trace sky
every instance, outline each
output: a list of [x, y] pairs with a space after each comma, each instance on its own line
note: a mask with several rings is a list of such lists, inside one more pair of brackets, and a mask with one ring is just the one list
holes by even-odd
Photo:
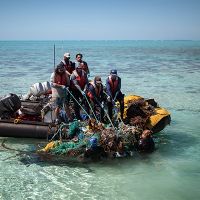
[[0, 0], [0, 40], [200, 40], [200, 0]]

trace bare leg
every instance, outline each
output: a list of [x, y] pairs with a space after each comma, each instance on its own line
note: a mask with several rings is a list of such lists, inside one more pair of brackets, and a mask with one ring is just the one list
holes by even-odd
[[59, 107], [56, 107], [55, 112], [57, 120], [59, 116], [60, 108]]

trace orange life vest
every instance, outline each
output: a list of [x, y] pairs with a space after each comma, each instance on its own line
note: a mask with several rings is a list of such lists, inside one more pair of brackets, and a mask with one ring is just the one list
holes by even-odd
[[112, 94], [114, 94], [118, 86], [118, 81], [119, 83], [118, 78], [117, 76], [116, 79], [113, 81], [111, 78], [111, 76], [109, 76], [109, 82]]
[[[101, 84], [99, 88], [97, 87], [96, 86], [93, 80], [92, 82], [89, 83], [94, 87], [96, 96], [99, 97], [102, 89], [102, 85]], [[94, 98], [91, 91], [88, 91], [87, 94], [90, 98], [91, 99], [93, 99]]]
[[66, 73], [58, 74], [56, 73], [54, 77], [54, 82], [60, 85], [67, 85], [69, 82], [68, 77]]
[[[82, 73], [81, 76], [78, 74], [76, 70], [75, 69], [72, 73], [75, 75], [76, 79], [76, 80], [78, 83], [78, 84], [82, 90], [83, 90], [86, 84], [86, 75], [84, 71], [82, 69]], [[74, 85], [73, 83], [73, 87], [76, 88]]]
[[70, 76], [75, 69], [72, 65], [72, 64], [69, 60], [69, 63], [63, 62], [65, 61], [62, 61], [66, 70]]

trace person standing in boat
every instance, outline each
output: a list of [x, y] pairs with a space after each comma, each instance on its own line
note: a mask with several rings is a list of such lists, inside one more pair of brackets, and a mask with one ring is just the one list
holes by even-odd
[[[72, 92], [72, 96], [73, 94], [74, 98], [72, 98], [74, 102], [74, 109], [76, 117], [79, 120], [81, 120], [80, 111], [79, 100], [83, 101], [86, 95], [85, 92], [88, 84], [88, 80], [86, 72], [82, 69], [80, 65], [72, 72], [72, 73], [70, 77], [71, 82], [71, 86], [70, 87]], [[86, 109], [88, 113], [89, 109], [89, 108], [87, 103], [85, 103]]]
[[121, 119], [123, 119], [124, 109], [124, 94], [122, 94], [121, 89], [121, 79], [117, 74], [117, 70], [115, 69], [110, 71], [110, 74], [106, 80], [106, 92], [108, 96], [107, 99], [108, 113], [110, 118], [112, 119], [112, 113], [113, 105], [115, 104], [116, 100], [119, 101], [120, 105], [120, 109]]
[[64, 65], [57, 65], [57, 66], [52, 74], [51, 73], [50, 81], [52, 89], [52, 98], [56, 105], [55, 113], [57, 118], [56, 119], [57, 124], [59, 121], [59, 115], [60, 111], [64, 105], [64, 107], [66, 112], [69, 119], [71, 120], [71, 117], [69, 107], [69, 95], [67, 91], [67, 89], [70, 85], [70, 80], [68, 75], [66, 72]]
[[71, 60], [70, 62], [70, 53], [65, 53], [63, 59], [59, 64], [59, 65], [64, 66], [68, 75], [70, 76], [75, 69], [75, 62], [74, 64]]
[[96, 115], [96, 107], [99, 106], [101, 111], [100, 110], [100, 114], [101, 120], [99, 121], [103, 121], [104, 112], [103, 103], [103, 88], [102, 81], [100, 76], [96, 76], [93, 81], [88, 84], [87, 91], [87, 95], [90, 101], [95, 115]]
[[81, 53], [80, 53], [76, 54], [75, 68], [76, 67], [81, 66], [82, 68], [86, 73], [89, 78], [90, 74], [89, 68], [87, 62], [86, 62], [82, 60], [83, 56]]

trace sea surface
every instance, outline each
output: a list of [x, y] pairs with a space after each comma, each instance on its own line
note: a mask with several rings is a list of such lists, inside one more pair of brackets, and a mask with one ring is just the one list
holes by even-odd
[[171, 124], [162, 131], [154, 136], [157, 149], [152, 154], [144, 155], [135, 153], [133, 157], [85, 164], [73, 163], [58, 163], [40, 162], [34, 157], [33, 153], [41, 140], [32, 139], [0, 138], [0, 200], [27, 200], [36, 199], [47, 200], [66, 199], [129, 200], [200, 200], [200, 194], [200, 68], [200, 41], [0, 41], [0, 97], [9, 93], [15, 93], [19, 95], [27, 93], [32, 83], [48, 81], [54, 68], [54, 43], [55, 45], [55, 64], [59, 63], [65, 52], [71, 52], [71, 60], [75, 59], [76, 53], [82, 52], [84, 60], [88, 62], [92, 78], [96, 75], [100, 75], [104, 82], [109, 73], [110, 69], [118, 69], [118, 74], [122, 79], [122, 91], [126, 94], [134, 94], [149, 98], [153, 98], [163, 107], [170, 111], [172, 120]]

